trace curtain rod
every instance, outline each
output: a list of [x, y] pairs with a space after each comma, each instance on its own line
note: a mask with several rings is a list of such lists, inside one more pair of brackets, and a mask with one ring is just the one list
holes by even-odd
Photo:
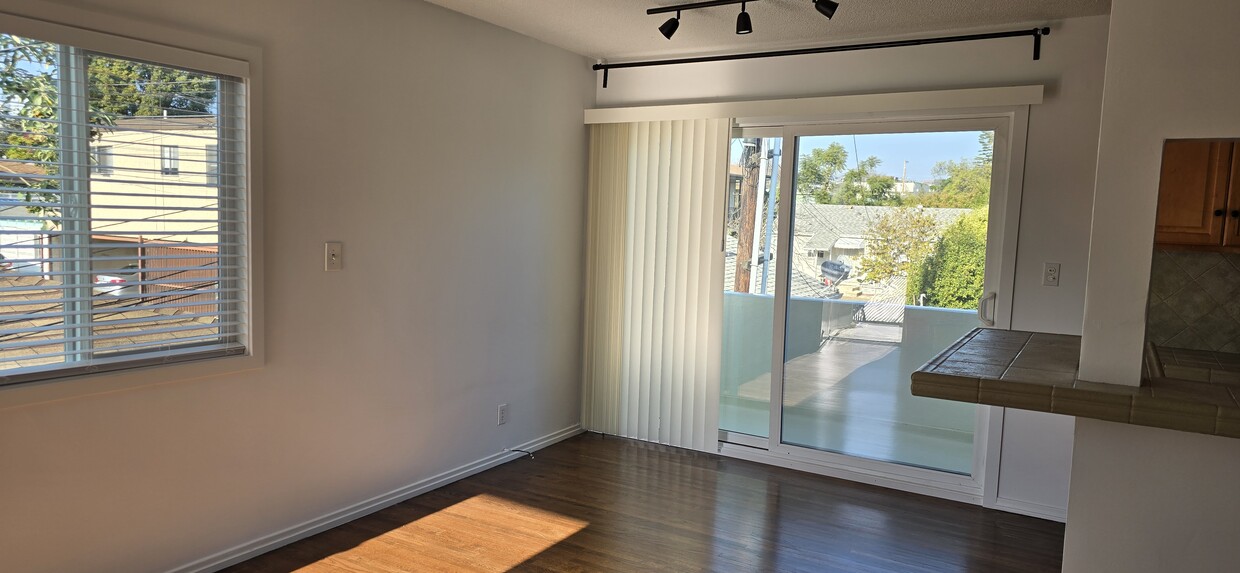
[[1033, 60], [1040, 60], [1042, 37], [1050, 34], [1050, 27], [1042, 27], [1026, 30], [1016, 30], [1012, 31], [890, 41], [837, 46], [830, 46], [725, 55], [617, 63], [599, 63], [592, 66], [593, 71], [603, 71], [603, 88], [608, 88], [609, 70], [632, 68], [753, 59], [890, 48], [988, 40], [1029, 36], [1033, 37]]

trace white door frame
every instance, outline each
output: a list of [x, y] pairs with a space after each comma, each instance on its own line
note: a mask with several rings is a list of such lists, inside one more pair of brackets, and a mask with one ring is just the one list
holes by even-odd
[[[882, 486], [994, 507], [997, 496], [1004, 409], [979, 405], [975, 422], [973, 467], [970, 476], [866, 459], [782, 443], [782, 408], [785, 331], [790, 287], [787, 275], [791, 265], [793, 192], [780, 192], [776, 267], [784, 270], [776, 275], [775, 308], [773, 330], [769, 438], [720, 433], [730, 443], [721, 443], [719, 453]], [[775, 125], [737, 120], [746, 135], [782, 136], [784, 149], [779, 189], [792, 190], [799, 155], [798, 138], [807, 136], [944, 131], [972, 131], [993, 130], [995, 134], [984, 293], [997, 293], [993, 309], [994, 328], [1010, 329], [1012, 302], [1029, 106], [1008, 107], [891, 114], [858, 114]]]

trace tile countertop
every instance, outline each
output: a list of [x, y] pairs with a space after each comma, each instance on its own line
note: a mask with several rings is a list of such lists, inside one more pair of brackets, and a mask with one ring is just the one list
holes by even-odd
[[1224, 381], [1210, 382], [1155, 377], [1138, 387], [1088, 382], [1077, 379], [1081, 337], [977, 328], [912, 374], [912, 395], [1053, 413], [1199, 433], [1240, 438], [1240, 382]]

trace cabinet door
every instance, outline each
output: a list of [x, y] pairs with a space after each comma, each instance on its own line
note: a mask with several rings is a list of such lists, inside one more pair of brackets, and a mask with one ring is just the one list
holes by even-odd
[[1228, 210], [1223, 244], [1227, 246], [1240, 246], [1240, 153], [1233, 142], [1231, 167], [1228, 197], [1226, 209]]
[[1222, 245], [1225, 223], [1230, 219], [1225, 211], [1232, 147], [1232, 142], [1213, 140], [1178, 140], [1165, 142], [1160, 180], [1155, 242], [1173, 244]]

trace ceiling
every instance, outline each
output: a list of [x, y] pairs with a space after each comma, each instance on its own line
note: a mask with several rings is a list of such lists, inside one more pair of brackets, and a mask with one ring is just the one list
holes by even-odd
[[1059, 19], [1110, 13], [1110, 0], [839, 0], [840, 6], [833, 19], [827, 20], [815, 11], [810, 0], [751, 0], [747, 6], [755, 28], [752, 34], [739, 36], [734, 33], [739, 6], [722, 6], [682, 12], [681, 26], [671, 41], [663, 38], [656, 28], [672, 14], [645, 15], [648, 8], [686, 3], [691, 0], [426, 0], [432, 3], [497, 25], [594, 59], [616, 61], [695, 54], [717, 54], [836, 44], [846, 41], [923, 35], [946, 30], [993, 27], [1021, 23], [1044, 23]]

